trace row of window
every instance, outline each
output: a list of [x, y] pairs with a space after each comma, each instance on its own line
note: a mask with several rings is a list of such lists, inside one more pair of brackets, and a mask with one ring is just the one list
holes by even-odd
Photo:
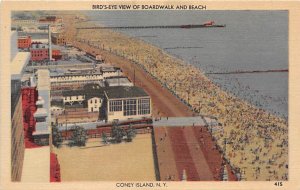
[[19, 45], [21, 43], [26, 44], [30, 44], [30, 42], [26, 40], [22, 41], [18, 41]]
[[102, 74], [98, 74], [100, 75], [85, 75], [75, 76], [61, 77], [52, 77], [55, 79], [56, 78], [58, 80], [69, 80], [70, 79], [83, 77], [88, 78], [86, 79], [101, 77], [102, 79]]
[[55, 81], [51, 80], [51, 83], [54, 83], [51, 85], [55, 86], [55, 84], [59, 84], [56, 86], [61, 86], [60, 82], [61, 83], [62, 83], [66, 85], [69, 84], [71, 85], [75, 83], [86, 83], [95, 82], [99, 82], [100, 79], [96, 79], [94, 80], [90, 79], [86, 79], [84, 80], [80, 80], [64, 81]]
[[118, 111], [122, 111], [122, 100], [113, 100], [115, 101], [110, 101], [109, 104], [109, 111], [112, 112]]
[[[118, 100], [109, 101], [109, 111], [112, 112], [118, 111], [122, 111], [122, 105], [123, 107], [123, 112], [124, 116], [135, 115], [139, 115], [150, 114], [150, 99], [148, 98], [142, 98], [144, 99], [139, 99], [138, 101], [135, 99], [122, 100]], [[121, 104], [123, 103], [123, 105]], [[137, 105], [138, 103], [138, 107]]]
[[36, 117], [36, 122], [46, 122], [46, 117], [38, 117], [37, 119]]
[[136, 115], [136, 99], [130, 99], [128, 100], [124, 100], [123, 111], [124, 116], [132, 115]]
[[[96, 99], [94, 99], [94, 103], [97, 103], [99, 101]], [[90, 101], [91, 105], [93, 102], [92, 98]], [[101, 103], [101, 98], [99, 102]]]
[[[72, 98], [70, 97], [65, 97], [64, 100], [69, 100], [67, 99], [72, 100]], [[78, 100], [79, 98], [79, 96], [76, 96], [76, 100]], [[81, 95], [80, 98], [80, 99], [84, 99], [83, 98]]]
[[150, 99], [139, 99], [138, 102], [138, 113], [139, 115], [150, 114]]
[[[97, 103], [98, 101], [99, 100], [95, 99], [94, 98], [94, 102], [92, 99], [90, 101], [91, 105], [93, 102], [95, 103]], [[72, 98], [70, 97], [65, 97], [64, 100], [69, 100], [67, 99], [72, 100]], [[76, 100], [79, 100], [79, 96], [76, 96]], [[81, 97], [80, 95], [80, 99], [83, 99], [82, 95]], [[101, 98], [100, 101], [99, 101], [101, 104]]]
[[34, 54], [35, 53], [45, 53], [43, 52], [48, 53], [48, 50], [33, 50], [30, 52]]
[[[46, 55], [40, 54], [32, 54], [32, 57], [37, 57], [44, 56]], [[48, 56], [48, 55], [47, 54], [47, 56]]]

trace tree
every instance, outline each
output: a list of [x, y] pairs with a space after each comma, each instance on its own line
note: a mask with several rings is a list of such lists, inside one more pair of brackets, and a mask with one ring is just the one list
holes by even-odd
[[113, 140], [117, 143], [119, 143], [123, 140], [124, 134], [124, 130], [118, 126], [113, 126], [112, 128], [112, 132], [111, 132]]
[[52, 143], [55, 147], [59, 148], [61, 145], [63, 141], [62, 134], [58, 129], [57, 125], [52, 125]]
[[113, 142], [117, 143], [121, 143], [125, 136], [126, 136], [126, 140], [127, 142], [131, 142], [134, 137], [136, 136], [136, 131], [132, 126], [132, 124], [130, 124], [127, 130], [125, 130], [119, 126], [117, 122], [114, 122], [111, 131], [111, 135]]
[[132, 140], [136, 135], [136, 131], [132, 126], [132, 124], [130, 124], [126, 132], [126, 140], [129, 142], [133, 141]]
[[83, 127], [77, 126], [76, 125], [73, 129], [73, 134], [72, 132], [71, 140], [69, 144], [71, 146], [75, 145], [76, 146], [85, 146], [87, 139], [87, 134], [86, 130]]
[[108, 139], [106, 134], [103, 132], [102, 133], [102, 141], [105, 145], [106, 144], [108, 143]]
[[118, 143], [122, 142], [123, 138], [124, 137], [126, 133], [125, 133], [124, 129], [123, 129], [119, 126], [117, 122], [114, 122], [111, 130], [111, 134], [112, 138], [114, 141], [114, 142]]

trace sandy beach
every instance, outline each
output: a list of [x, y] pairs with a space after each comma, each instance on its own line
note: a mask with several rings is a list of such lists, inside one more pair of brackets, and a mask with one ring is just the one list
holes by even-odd
[[209, 80], [200, 70], [173, 57], [156, 47], [140, 40], [132, 38], [110, 30], [80, 30], [76, 31], [76, 27], [90, 26], [94, 24], [87, 22], [82, 22], [69, 15], [64, 17], [65, 25], [69, 42], [74, 44], [79, 43], [83, 43], [99, 50], [105, 53], [104, 59], [108, 62], [113, 61], [112, 56], [116, 56], [131, 61], [131, 65], [136, 65], [155, 80], [159, 81], [161, 85], [188, 106], [196, 113], [212, 116], [216, 117], [221, 124], [224, 130], [212, 134], [220, 147], [225, 147], [224, 143], [226, 138], [226, 148], [225, 157], [231, 165], [242, 173], [242, 180], [287, 180], [288, 176], [288, 124], [285, 120], [255, 107], [244, 101], [235, 97], [224, 91]]

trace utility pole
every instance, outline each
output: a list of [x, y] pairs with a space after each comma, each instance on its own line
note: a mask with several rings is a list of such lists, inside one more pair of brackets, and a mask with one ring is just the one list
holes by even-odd
[[51, 26], [49, 23], [48, 28], [48, 42], [49, 48], [48, 46], [49, 53], [48, 51], [49, 59], [49, 63], [51, 63], [52, 57], [52, 49], [51, 45], [52, 47], [51, 34]]
[[118, 86], [120, 86], [120, 70], [116, 71], [118, 72]]
[[176, 92], [177, 80], [176, 78], [175, 80], [175, 94], [178, 94]]
[[135, 67], [134, 69], [134, 74], [133, 78], [134, 76], [133, 83], [135, 87]]
[[225, 138], [224, 141], [224, 156], [226, 156], [226, 148], [227, 142], [227, 138]]
[[188, 96], [188, 101], [187, 99], [188, 102], [188, 106], [189, 104], [189, 97], [190, 89], [186, 91]]

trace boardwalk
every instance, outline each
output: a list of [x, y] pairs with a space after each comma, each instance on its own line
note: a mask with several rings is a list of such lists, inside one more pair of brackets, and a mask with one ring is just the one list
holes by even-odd
[[217, 180], [213, 178], [213, 173], [210, 169], [209, 166], [195, 135], [192, 127], [155, 127], [154, 129], [156, 150], [157, 152], [159, 169], [160, 173], [161, 180], [172, 180], [177, 181], [182, 180], [183, 170], [186, 170], [187, 178], [188, 181], [210, 181]]

